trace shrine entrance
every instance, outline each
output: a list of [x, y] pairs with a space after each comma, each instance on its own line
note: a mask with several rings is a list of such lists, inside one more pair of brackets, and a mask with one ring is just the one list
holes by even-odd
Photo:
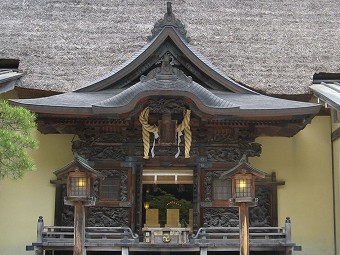
[[151, 169], [143, 169], [143, 215], [142, 220], [144, 228], [192, 228], [193, 224], [193, 170], [173, 170]]

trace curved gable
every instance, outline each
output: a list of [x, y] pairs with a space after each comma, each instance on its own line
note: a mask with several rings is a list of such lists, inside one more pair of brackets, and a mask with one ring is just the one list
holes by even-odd
[[154, 68], [160, 66], [160, 63], [165, 54], [171, 54], [172, 58], [172, 65], [177, 68], [183, 71], [187, 76], [191, 76], [193, 80], [208, 89], [212, 89], [237, 93], [245, 93], [258, 94], [233, 80], [223, 73], [201, 54], [190, 44], [183, 25], [168, 8], [168, 12], [164, 15], [164, 19], [157, 22], [152, 32], [151, 40], [142, 48], [134, 54], [132, 58], [128, 60], [106, 76], [82, 88], [75, 91], [78, 92], [95, 92], [107, 89], [127, 88], [137, 83], [141, 75], [144, 75]]

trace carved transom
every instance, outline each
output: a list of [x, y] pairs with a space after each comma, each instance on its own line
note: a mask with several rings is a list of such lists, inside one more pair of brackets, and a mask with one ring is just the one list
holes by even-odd
[[182, 98], [170, 98], [158, 97], [154, 97], [149, 100], [149, 108], [151, 113], [159, 113], [163, 114], [164, 113], [179, 114], [183, 114], [183, 112], [185, 108], [184, 102]]

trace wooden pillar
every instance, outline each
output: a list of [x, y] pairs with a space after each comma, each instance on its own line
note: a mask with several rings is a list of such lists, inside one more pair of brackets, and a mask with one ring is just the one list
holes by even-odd
[[85, 209], [84, 204], [80, 201], [78, 201], [74, 203], [75, 210], [74, 215], [74, 244], [73, 255], [86, 255], [85, 244]]
[[248, 204], [244, 202], [241, 202], [239, 206], [239, 218], [240, 238], [240, 255], [249, 255], [249, 225], [248, 208]]

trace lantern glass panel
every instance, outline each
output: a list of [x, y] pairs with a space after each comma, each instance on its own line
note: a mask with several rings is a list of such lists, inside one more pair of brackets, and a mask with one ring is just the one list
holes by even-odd
[[236, 179], [236, 191], [235, 189], [236, 196], [237, 198], [244, 197], [251, 197], [251, 179], [247, 179], [246, 178], [242, 179]]
[[71, 177], [71, 194], [69, 195], [76, 197], [86, 197], [87, 195], [87, 178], [85, 177]]

